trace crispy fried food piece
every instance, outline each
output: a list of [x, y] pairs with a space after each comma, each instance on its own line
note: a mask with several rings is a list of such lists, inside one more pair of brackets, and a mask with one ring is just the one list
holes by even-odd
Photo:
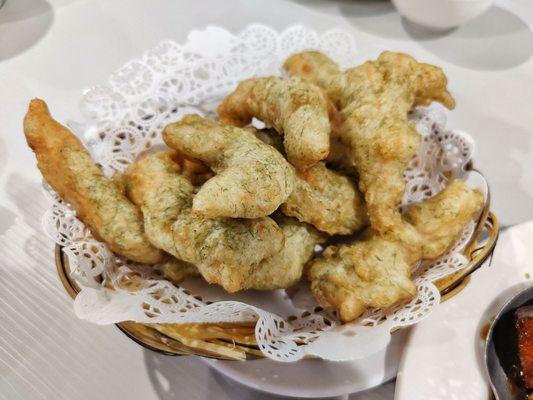
[[224, 99], [217, 109], [221, 121], [232, 125], [241, 126], [249, 124], [254, 116], [284, 136], [284, 147], [289, 161], [298, 169], [307, 169], [317, 162], [326, 158], [329, 152], [330, 125], [328, 115], [328, 101], [323, 92], [313, 84], [298, 77], [282, 78], [273, 76], [264, 78], [254, 78], [242, 81], [234, 92]]
[[45, 102], [39, 99], [33, 99], [24, 120], [24, 130], [27, 141], [37, 157], [38, 166], [44, 178], [63, 200], [72, 205], [80, 219], [86, 224], [97, 239], [106, 243], [112, 251], [133, 261], [151, 264], [159, 263], [163, 257], [162, 252], [150, 244], [144, 232], [141, 213], [124, 195], [117, 185], [105, 176], [100, 169], [91, 159], [88, 153], [76, 136], [65, 127], [52, 119]]
[[318, 229], [331, 235], [343, 235], [352, 234], [363, 228], [368, 222], [365, 205], [362, 196], [356, 186], [350, 179], [338, 172], [328, 169], [322, 161], [307, 170], [298, 172], [294, 190], [285, 203], [281, 205], [281, 210], [284, 214], [295, 217], [300, 221], [309, 223]]
[[294, 169], [278, 151], [257, 139], [253, 133], [247, 130], [226, 125], [194, 115], [187, 115], [180, 122], [168, 125], [164, 130], [163, 137], [168, 146], [178, 150], [187, 156], [199, 159], [210, 167], [217, 175], [207, 181], [196, 194], [193, 203], [193, 212], [199, 215], [215, 217], [256, 218], [267, 216], [276, 210], [288, 197], [292, 191], [294, 183]]
[[317, 244], [322, 243], [327, 239], [327, 236], [319, 232], [310, 225], [296, 221], [296, 219], [277, 214], [274, 218], [284, 233], [285, 239], [285, 244], [283, 248], [279, 253], [264, 260], [248, 275], [245, 287], [258, 290], [272, 290], [282, 288], [287, 288], [297, 283], [301, 278], [305, 264], [311, 259], [314, 253], [314, 249]]
[[188, 159], [184, 159], [182, 167], [184, 175], [189, 179], [194, 186], [201, 186], [215, 175], [210, 169], [206, 167], [202, 164], [197, 163]]
[[273, 129], [257, 129], [249, 126], [250, 131], [254, 133], [255, 136], [263, 142], [273, 147], [285, 156], [285, 151], [283, 145], [283, 138]]
[[125, 194], [126, 192], [124, 177], [124, 173], [117, 172], [111, 177], [111, 181], [120, 193]]
[[440, 68], [429, 64], [417, 62], [414, 58], [406, 54], [386, 51], [381, 54], [376, 61], [369, 61], [357, 67], [342, 72], [336, 63], [325, 55], [317, 51], [304, 51], [290, 56], [285, 62], [283, 66], [290, 76], [299, 76], [314, 83], [323, 89], [329, 98], [341, 109], [355, 101], [364, 103], [365, 99], [359, 96], [362, 89], [377, 94], [386, 85], [407, 85], [412, 92], [406, 94], [407, 97], [414, 96], [414, 105], [426, 105], [436, 100], [452, 110], [455, 106], [455, 101], [446, 88], [447, 82], [446, 77]]
[[[323, 162], [319, 162], [305, 171], [297, 171], [294, 188], [286, 202], [281, 205], [281, 210], [285, 215], [296, 217], [299, 221], [309, 223], [319, 230], [330, 235], [345, 235], [355, 233], [368, 224], [368, 220], [365, 203], [355, 183], [341, 173], [330, 169]], [[269, 130], [254, 130], [255, 135], [264, 142], [283, 152], [282, 145], [277, 136]]]
[[146, 234], [153, 244], [180, 259], [196, 265], [201, 274], [208, 283], [217, 283], [230, 292], [238, 291], [246, 287], [247, 276], [261, 261], [280, 252], [284, 244], [283, 232], [271, 218], [265, 217], [251, 220], [224, 218], [209, 218], [193, 215], [191, 211], [194, 193], [194, 187], [185, 176], [180, 174], [180, 165], [174, 162], [168, 152], [148, 154], [130, 166], [126, 172], [128, 196], [140, 206], [144, 216]]
[[405, 213], [406, 223], [411, 225], [423, 239], [421, 245], [414, 249], [412, 244], [401, 241], [392, 241], [381, 237], [371, 229], [364, 233], [364, 241], [346, 245], [328, 247], [323, 254], [323, 258], [315, 260], [311, 265], [309, 272], [313, 293], [322, 306], [338, 308], [342, 321], [350, 321], [360, 316], [367, 307], [388, 307], [411, 298], [415, 293], [414, 285], [410, 279], [411, 269], [419, 259], [432, 259], [442, 255], [455, 243], [466, 224], [471, 220], [477, 218], [484, 205], [484, 199], [481, 193], [468, 187], [461, 181], [457, 180], [452, 182], [442, 191], [431, 199], [411, 206]]
[[322, 87], [341, 112], [342, 125], [331, 133], [348, 148], [340, 154], [333, 152], [331, 160], [340, 162], [348, 172], [355, 170], [359, 177], [359, 186], [365, 197], [371, 224], [380, 234], [394, 240], [403, 237], [415, 242], [420, 239], [412, 229], [403, 223], [397, 207], [401, 200], [406, 184], [403, 175], [409, 161], [415, 155], [421, 138], [407, 118], [407, 113], [416, 105], [424, 105], [436, 100], [450, 108], [454, 107], [454, 100], [446, 89], [446, 77], [440, 68], [427, 64], [419, 63], [412, 57], [402, 53], [383, 52], [376, 61], [370, 61], [344, 72], [339, 72], [337, 66], [325, 56], [315, 52], [304, 52], [295, 55], [286, 61], [285, 67], [290, 74], [300, 74]]
[[412, 266], [408, 261], [405, 248], [398, 243], [376, 237], [370, 240], [349, 245], [331, 246], [323, 252], [323, 257], [314, 261], [311, 265], [309, 273], [313, 293], [320, 305], [327, 307], [335, 307], [338, 311], [342, 321], [346, 322], [356, 319], [369, 307], [378, 307], [383, 308], [399, 302], [411, 299], [416, 294], [416, 287], [410, 278]]
[[176, 285], [178, 285], [180, 282], [189, 277], [194, 277], [199, 275], [199, 271], [193, 264], [183, 261], [169, 255], [162, 263], [157, 265], [156, 269], [160, 271], [164, 278]]
[[181, 174], [188, 178], [194, 186], [202, 186], [207, 180], [211, 179], [214, 175], [210, 168], [204, 164], [199, 160], [193, 158], [187, 157], [183, 154], [176, 150], [169, 151], [172, 159], [180, 165], [181, 169]]
[[443, 190], [433, 197], [423, 202], [411, 205], [404, 214], [405, 221], [413, 226], [423, 236], [422, 253], [422, 259], [432, 259], [444, 254], [455, 242], [469, 221], [477, 219], [485, 204], [484, 196], [477, 190], [470, 189], [462, 180], [454, 180]]
[[338, 91], [334, 89], [330, 91], [329, 86], [332, 81], [337, 79], [341, 72], [337, 64], [324, 54], [318, 51], [304, 51], [299, 53], [295, 53], [286, 60], [283, 66], [290, 76], [298, 76], [314, 83], [325, 90], [329, 98], [339, 101], [336, 95]]

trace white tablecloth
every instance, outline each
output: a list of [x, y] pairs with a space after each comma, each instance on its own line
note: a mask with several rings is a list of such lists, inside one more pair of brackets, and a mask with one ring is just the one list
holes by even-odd
[[[144, 351], [113, 327], [96, 327], [73, 318], [70, 300], [60, 285], [53, 267], [53, 245], [40, 231], [40, 218], [46, 204], [39, 189], [40, 179], [33, 155], [25, 145], [21, 122], [29, 100], [36, 96], [46, 99], [58, 120], [79, 119], [78, 101], [84, 88], [102, 81], [119, 66], [167, 37], [182, 42], [191, 29], [216, 24], [236, 31], [253, 22], [261, 22], [280, 30], [298, 22], [320, 31], [336, 26], [349, 30], [361, 46], [375, 45], [408, 52], [423, 60], [443, 66], [459, 106], [450, 116], [450, 126], [468, 131], [478, 142], [476, 162], [491, 183], [493, 208], [505, 226], [532, 219], [533, 181], [533, 123], [531, 107], [533, 103], [533, 6], [529, 0], [500, 0], [483, 16], [463, 27], [443, 35], [427, 35], [403, 22], [389, 2], [380, 0], [208, 1], [74, 0], [8, 0], [0, 13], [0, 399], [69, 399], [122, 398], [135, 399], [272, 398], [229, 383], [196, 358], [168, 358]], [[393, 399], [394, 384], [388, 384], [370, 392], [354, 395], [352, 399]]]

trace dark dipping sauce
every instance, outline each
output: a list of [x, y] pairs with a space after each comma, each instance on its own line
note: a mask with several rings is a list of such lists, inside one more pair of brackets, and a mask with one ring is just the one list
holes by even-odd
[[[501, 366], [505, 373], [508, 379], [509, 390], [515, 400], [524, 400], [533, 399], [533, 397], [529, 397], [522, 378], [521, 367], [519, 356], [518, 335], [516, 327], [516, 307], [503, 314], [494, 327], [493, 334], [494, 347]], [[533, 305], [533, 299], [519, 306], [524, 306]]]
[[490, 328], [493, 323], [495, 319], [494, 315], [487, 324], [483, 325], [483, 326], [480, 331], [480, 337], [482, 340], [486, 342]]

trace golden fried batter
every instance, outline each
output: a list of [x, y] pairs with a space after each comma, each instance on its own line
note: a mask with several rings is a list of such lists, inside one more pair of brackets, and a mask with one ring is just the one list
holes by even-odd
[[224, 218], [209, 218], [193, 215], [191, 211], [194, 193], [194, 188], [187, 178], [180, 174], [180, 165], [174, 162], [168, 152], [148, 154], [130, 166], [126, 173], [128, 194], [133, 201], [140, 206], [143, 213], [147, 236], [154, 245], [182, 260], [194, 264], [208, 283], [217, 283], [231, 293], [247, 287], [247, 275], [263, 260], [280, 252], [284, 244], [283, 232], [272, 219], [265, 217], [251, 220]]
[[331, 161], [341, 162], [348, 171], [355, 170], [359, 177], [359, 187], [364, 194], [372, 227], [382, 235], [395, 240], [401, 237], [417, 242], [419, 238], [408, 225], [403, 224], [397, 207], [401, 200], [405, 187], [404, 172], [410, 159], [415, 155], [421, 138], [407, 118], [407, 113], [416, 105], [424, 105], [436, 100], [450, 108], [454, 108], [454, 100], [446, 89], [447, 80], [441, 69], [431, 65], [417, 62], [414, 58], [401, 53], [383, 52], [376, 61], [370, 61], [344, 72], [339, 72], [337, 66], [325, 56], [315, 52], [304, 52], [295, 55], [286, 61], [285, 67], [290, 74], [301, 74], [321, 86], [340, 111], [343, 122], [332, 134], [347, 147], [341, 154], [332, 151]]
[[151, 245], [144, 233], [142, 218], [139, 210], [124, 196], [119, 187], [104, 175], [99, 168], [91, 159], [88, 153], [76, 136], [65, 127], [53, 120], [44, 101], [35, 98], [30, 104], [28, 112], [24, 120], [24, 130], [28, 144], [36, 155], [39, 168], [44, 178], [63, 200], [72, 205], [80, 219], [86, 224], [97, 239], [105, 242], [112, 251], [133, 261], [152, 264], [162, 261], [163, 253]]
[[185, 279], [189, 277], [199, 276], [199, 271], [193, 264], [185, 262], [186, 261], [179, 260], [172, 256], [168, 256], [162, 263], [157, 265], [156, 269], [160, 271], [164, 278], [177, 285]]
[[241, 82], [235, 91], [227, 97], [219, 106], [217, 111], [221, 120], [226, 123], [238, 126], [243, 126], [249, 124], [254, 116], [284, 136], [284, 146], [289, 162], [299, 169], [307, 169], [317, 162], [326, 158], [329, 152], [330, 125], [328, 115], [328, 101], [322, 90], [311, 83], [296, 77], [289, 78], [271, 77], [249, 79]]
[[323, 252], [323, 258], [315, 260], [311, 265], [309, 273], [313, 293], [320, 305], [327, 307], [334, 307], [338, 310], [341, 320], [345, 322], [350, 321], [358, 317], [369, 307], [376, 307], [383, 308], [399, 302], [411, 299], [416, 294], [416, 287], [410, 278], [412, 265], [408, 263], [406, 251], [401, 244], [376, 237], [370, 240], [349, 245], [331, 246]]
[[411, 206], [405, 213], [406, 224], [412, 226], [422, 238], [422, 244], [417, 248], [409, 242], [391, 241], [381, 237], [371, 230], [365, 232], [364, 241], [353, 244], [328, 247], [323, 254], [323, 258], [314, 261], [311, 265], [309, 275], [313, 292], [319, 303], [323, 306], [338, 308], [342, 321], [350, 321], [360, 316], [367, 307], [388, 307], [402, 301], [409, 300], [415, 293], [415, 288], [410, 278], [412, 268], [420, 258], [431, 259], [441, 256], [455, 243], [466, 224], [472, 219], [476, 219], [484, 205], [484, 199], [481, 193], [468, 187], [461, 181], [457, 180], [452, 182], [442, 191], [431, 199]]
[[305, 52], [296, 53], [289, 57], [284, 63], [283, 68], [288, 72], [290, 76], [298, 76], [303, 78], [316, 84], [323, 89], [331, 99], [338, 102], [337, 90], [329, 90], [330, 83], [339, 76], [341, 72], [337, 64], [332, 60], [322, 53], [317, 51], [303, 51]]
[[260, 290], [272, 290], [282, 288], [287, 288], [297, 283], [301, 278], [305, 264], [311, 259], [314, 253], [314, 249], [316, 245], [325, 241], [326, 235], [322, 234], [308, 224], [302, 223], [293, 218], [286, 217], [282, 215], [278, 215], [274, 217], [283, 231], [285, 238], [285, 244], [283, 248], [279, 253], [264, 260], [254, 269], [248, 275], [245, 286], [248, 288]]
[[443, 190], [433, 197], [423, 202], [409, 206], [404, 214], [404, 218], [408, 223], [412, 224], [423, 237], [422, 258], [427, 259], [432, 259], [444, 254], [457, 239], [465, 226], [470, 221], [476, 219], [483, 208], [486, 200], [479, 191], [470, 189], [462, 180], [454, 180]]
[[186, 115], [181, 122], [168, 125], [164, 130], [163, 137], [168, 146], [176, 149], [186, 155], [200, 160], [209, 166], [217, 175], [207, 181], [196, 194], [193, 203], [193, 212], [199, 215], [216, 217], [257, 218], [271, 214], [286, 200], [292, 191], [294, 183], [294, 169], [277, 150], [259, 140], [248, 130], [225, 125], [194, 115]]
[[[297, 171], [294, 188], [286, 202], [281, 205], [281, 210], [285, 215], [296, 217], [299, 221], [309, 223], [319, 230], [330, 235], [345, 235], [355, 233], [364, 227], [368, 222], [364, 201], [355, 183], [341, 173], [328, 168], [323, 162], [319, 162], [305, 171]], [[283, 153], [283, 148], [278, 135], [273, 134], [270, 130], [254, 130], [255, 135], [264, 142], [274, 147]]]
[[277, 132], [273, 129], [257, 129], [252, 127], [248, 127], [249, 130], [254, 133], [255, 136], [263, 142], [273, 147], [285, 156], [286, 155], [284, 150], [283, 143], [283, 138], [277, 134]]
[[304, 51], [290, 56], [285, 62], [283, 68], [292, 76], [299, 76], [316, 84], [324, 90], [329, 98], [341, 109], [355, 101], [365, 102], [365, 98], [360, 98], [361, 91], [370, 91], [376, 94], [387, 85], [406, 85], [411, 92], [404, 95], [409, 96], [414, 96], [414, 105], [426, 105], [436, 100], [451, 109], [455, 107], [455, 101], [446, 88], [447, 82], [446, 77], [440, 68], [429, 64], [417, 62], [414, 58], [406, 54], [384, 51], [376, 61], [369, 61], [361, 65], [342, 72], [334, 61], [318, 51]]
[[202, 186], [207, 180], [211, 179], [214, 175], [210, 168], [198, 160], [193, 158], [187, 157], [176, 150], [173, 150], [169, 153], [174, 161], [179, 164], [181, 168], [180, 173], [189, 179], [194, 186]]
[[116, 187], [119, 192], [125, 195], [126, 193], [124, 173], [117, 172], [111, 177], [111, 181], [115, 187]]
[[328, 169], [324, 163], [320, 162], [307, 170], [298, 172], [293, 192], [281, 207], [281, 211], [287, 215], [295, 217], [300, 221], [310, 223], [318, 229], [331, 235], [343, 235], [352, 234], [360, 230], [368, 223], [365, 204], [360, 193], [355, 184], [350, 179], [338, 172]]

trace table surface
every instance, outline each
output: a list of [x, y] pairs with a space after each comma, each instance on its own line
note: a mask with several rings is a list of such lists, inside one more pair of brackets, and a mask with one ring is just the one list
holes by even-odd
[[[533, 174], [526, 173], [533, 168], [533, 124], [531, 106], [533, 102], [533, 6], [529, 0], [499, 0], [487, 13], [461, 28], [439, 35], [423, 33], [402, 20], [387, 0], [292, 0], [195, 1], [87, 0], [8, 0], [0, 14], [0, 255], [0, 399], [64, 399], [125, 398], [133, 399], [274, 398], [231, 383], [194, 357], [170, 358], [145, 351], [112, 327], [100, 327], [75, 319], [70, 302], [53, 270], [52, 242], [41, 233], [40, 219], [47, 205], [39, 189], [40, 179], [33, 155], [25, 145], [21, 122], [29, 100], [36, 96], [46, 99], [59, 121], [82, 119], [78, 107], [80, 95], [85, 88], [104, 81], [116, 68], [164, 39], [183, 41], [191, 29], [213, 24], [237, 31], [254, 22], [261, 22], [280, 30], [299, 22], [320, 31], [337, 26], [352, 32], [359, 46], [375, 45], [404, 51], [443, 67], [450, 78], [450, 87], [457, 100], [457, 109], [450, 114], [449, 125], [469, 132], [477, 142], [476, 163], [491, 183], [493, 208], [505, 226], [533, 218]], [[351, 399], [393, 399], [394, 382], [368, 392], [350, 396]]]

